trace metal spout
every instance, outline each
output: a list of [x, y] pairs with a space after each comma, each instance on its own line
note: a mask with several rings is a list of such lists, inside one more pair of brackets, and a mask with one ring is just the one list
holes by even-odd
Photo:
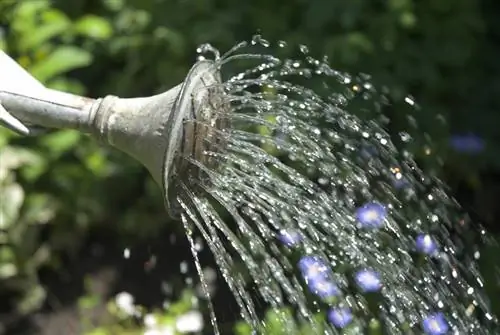
[[[228, 111], [228, 105], [221, 88], [221, 78], [216, 64], [211, 61], [200, 61], [193, 66], [183, 83], [161, 94], [149, 97], [125, 99], [110, 95], [100, 99], [93, 99], [47, 89], [32, 77], [8, 56], [0, 52], [0, 122], [21, 134], [27, 135], [36, 134], [36, 128], [74, 129], [87, 133], [95, 138], [124, 152], [140, 162], [147, 168], [154, 179], [162, 188], [169, 213], [174, 213], [174, 201], [177, 191], [172, 185], [197, 173], [193, 167], [188, 168], [187, 163], [190, 157], [204, 163], [203, 153], [215, 130], [222, 125], [218, 116], [220, 111]], [[15, 85], [8, 85], [11, 79], [16, 81]], [[25, 85], [19, 83], [21, 77]]]

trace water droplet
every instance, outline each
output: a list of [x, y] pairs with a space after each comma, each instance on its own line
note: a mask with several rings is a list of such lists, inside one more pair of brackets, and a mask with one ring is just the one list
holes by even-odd
[[221, 59], [220, 58], [220, 54], [219, 50], [214, 47], [210, 44], [208, 43], [206, 43], [201, 45], [196, 49], [197, 53], [203, 54], [208, 53], [209, 53], [213, 55], [215, 60]]
[[180, 271], [182, 274], [186, 274], [188, 271], [188, 263], [185, 261], [184, 261], [180, 263]]
[[410, 134], [406, 132], [400, 132], [399, 135], [402, 141], [405, 142], [410, 142], [412, 138]]
[[[380, 103], [388, 103], [389, 89], [375, 86], [369, 75], [349, 75], [331, 68], [326, 57], [319, 61], [311, 57], [306, 46], [300, 46], [296, 58], [279, 58], [272, 54], [257, 54], [252, 46], [269, 46], [269, 42], [256, 34], [250, 43], [238, 44], [219, 61], [222, 74], [230, 78], [219, 86], [224, 95], [212, 95], [195, 121], [202, 140], [193, 142], [199, 155], [179, 157], [179, 171], [185, 171], [188, 177], [173, 181], [179, 193], [176, 200], [182, 208], [181, 214], [196, 268], [202, 279], [197, 286], [210, 306], [211, 283], [197, 256], [203, 245], [195, 236], [202, 236], [238, 304], [243, 318], [256, 330], [261, 326], [257, 305], [263, 300], [271, 306], [291, 305], [299, 314], [297, 319], [310, 320], [314, 313], [322, 313], [334, 327], [342, 328], [345, 323], [357, 333], [365, 333], [374, 327], [389, 334], [414, 333], [443, 330], [438, 314], [429, 314], [430, 310], [444, 310], [454, 332], [467, 334], [471, 328], [478, 334], [493, 333], [494, 323], [484, 324], [475, 315], [491, 315], [475, 259], [479, 258], [478, 247], [469, 257], [459, 258], [466, 250], [466, 240], [453, 225], [461, 225], [461, 210], [446, 192], [446, 188], [437, 178], [430, 178], [418, 169], [406, 144], [413, 140], [410, 134], [423, 133], [415, 116], [408, 114], [408, 125], [397, 134], [389, 134], [386, 130], [387, 119], [381, 111]], [[440, 159], [431, 138], [425, 136], [428, 144], [417, 149], [427, 155], [426, 159]], [[418, 110], [417, 103], [409, 96], [404, 99], [406, 109]], [[376, 295], [378, 300], [375, 312], [368, 301], [368, 295]], [[394, 135], [400, 135], [402, 150], [390, 141]], [[247, 278], [258, 291], [259, 299], [255, 295], [243, 278]], [[211, 320], [215, 335], [219, 333], [212, 308]], [[225, 111], [219, 98], [231, 100]], [[372, 113], [360, 113], [359, 102]], [[287, 44], [280, 40], [277, 47], [284, 48]], [[243, 270], [235, 268], [236, 263], [245, 265]], [[381, 315], [377, 322], [369, 315]], [[199, 51], [212, 51], [208, 46]], [[478, 234], [487, 234], [478, 227]], [[475, 301], [473, 313], [469, 307]]]
[[259, 34], [252, 36], [252, 41], [250, 42], [254, 45], [258, 44], [259, 45], [266, 47], [268, 47], [270, 46], [270, 42], [265, 39]]
[[409, 97], [405, 97], [405, 102], [412, 106], [416, 103], [414, 101], [413, 98]]

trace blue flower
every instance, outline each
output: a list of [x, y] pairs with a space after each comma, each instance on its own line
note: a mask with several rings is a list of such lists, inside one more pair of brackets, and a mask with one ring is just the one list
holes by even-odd
[[455, 135], [450, 138], [450, 143], [451, 147], [457, 151], [464, 153], [475, 154], [473, 153], [478, 153], [484, 150], [485, 144], [483, 139], [476, 135], [472, 134], [463, 134], [461, 135]]
[[296, 245], [301, 242], [303, 238], [302, 234], [298, 231], [294, 230], [283, 230], [278, 234], [278, 239], [284, 244], [289, 247]]
[[382, 226], [387, 214], [385, 207], [378, 203], [372, 202], [368, 203], [357, 209], [356, 213], [356, 217], [358, 221], [362, 226], [367, 227], [372, 227], [377, 228]]
[[340, 328], [344, 328], [345, 327], [352, 322], [353, 318], [353, 316], [350, 309], [345, 307], [343, 308], [332, 308], [328, 313], [328, 319], [332, 325], [333, 324], [336, 327]]
[[361, 270], [356, 273], [355, 278], [356, 284], [360, 287], [363, 292], [375, 292], [380, 290], [382, 283], [379, 274], [373, 270], [365, 269], [366, 270]]
[[326, 299], [338, 296], [341, 292], [337, 285], [332, 281], [325, 278], [317, 278], [315, 279], [307, 280], [307, 284], [311, 292], [315, 294], [324, 299]]
[[306, 281], [317, 280], [321, 279], [326, 280], [330, 271], [330, 269], [328, 265], [321, 257], [317, 256], [304, 256], [298, 261], [298, 266], [302, 274]]
[[426, 234], [421, 234], [417, 236], [416, 241], [416, 247], [419, 252], [426, 254], [432, 254], [436, 252], [438, 248], [437, 244], [433, 238], [430, 235]]
[[440, 335], [448, 333], [449, 328], [448, 324], [442, 312], [438, 312], [428, 316], [423, 320], [422, 325], [424, 332], [429, 335]]

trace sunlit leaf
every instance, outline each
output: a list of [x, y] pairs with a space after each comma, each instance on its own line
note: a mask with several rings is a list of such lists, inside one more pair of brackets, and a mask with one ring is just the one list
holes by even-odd
[[106, 20], [100, 17], [93, 15], [86, 15], [76, 22], [74, 28], [76, 32], [85, 36], [96, 39], [104, 40], [110, 38], [113, 32], [111, 24]]
[[54, 77], [65, 73], [72, 70], [90, 65], [93, 58], [91, 53], [78, 47], [68, 46], [61, 46], [54, 51], [43, 60], [33, 65], [30, 70], [31, 74], [40, 81], [45, 82]]
[[250, 325], [248, 323], [239, 321], [241, 322], [237, 322], [234, 328], [235, 334], [236, 335], [251, 335], [252, 333], [252, 329]]
[[18, 273], [18, 271], [16, 265], [12, 263], [4, 263], [0, 262], [0, 279], [5, 280], [13, 277], [17, 275]]
[[10, 225], [15, 224], [19, 216], [19, 212], [24, 200], [24, 192], [21, 186], [17, 184], [13, 183], [11, 184], [3, 185], [1, 186], [2, 192], [0, 192], [0, 229], [7, 229]]
[[23, 214], [23, 219], [28, 223], [46, 223], [53, 219], [56, 213], [56, 210], [58, 203], [57, 199], [54, 199], [52, 195], [40, 194], [29, 194], [26, 200], [26, 208]]
[[4, 169], [7, 170], [13, 170], [25, 165], [31, 164], [35, 164], [40, 158], [36, 153], [31, 150], [25, 148], [14, 146], [8, 146], [3, 148], [0, 152], [0, 170]]
[[42, 44], [55, 37], [62, 34], [67, 31], [71, 24], [71, 21], [63, 14], [58, 11], [50, 11], [49, 17], [50, 19], [39, 27], [38, 29], [34, 30], [29, 34], [26, 34], [24, 38], [19, 41], [19, 47], [21, 51], [25, 51], [32, 50], [41, 46]]
[[76, 131], [68, 130], [60, 131], [44, 136], [40, 141], [42, 145], [49, 149], [52, 156], [57, 157], [61, 155], [75, 147], [79, 141], [81, 137], [81, 133]]

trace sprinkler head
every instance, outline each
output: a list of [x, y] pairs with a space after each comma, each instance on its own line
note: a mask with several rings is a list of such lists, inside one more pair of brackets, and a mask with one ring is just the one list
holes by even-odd
[[138, 160], [148, 169], [155, 180], [162, 188], [169, 213], [174, 216], [176, 211], [176, 197], [179, 190], [178, 183], [183, 182], [189, 186], [192, 181], [198, 181], [203, 171], [189, 160], [193, 160], [204, 166], [208, 166], [214, 163], [205, 153], [217, 144], [216, 139], [221, 136], [216, 133], [226, 127], [224, 115], [228, 110], [228, 104], [223, 92], [220, 75], [215, 63], [211, 61], [200, 61], [193, 66], [183, 83], [161, 94], [146, 98], [123, 99], [112, 96], [108, 96], [94, 104], [90, 111], [94, 135]]
[[[223, 90], [219, 68], [215, 62], [204, 60], [196, 63], [189, 72], [183, 83], [161, 94], [149, 97], [133, 98], [125, 99], [110, 95], [96, 100], [39, 87], [35, 90], [21, 93], [16, 89], [5, 88], [0, 77], [0, 102], [7, 114], [8, 118], [0, 116], [1, 121], [23, 134], [28, 134], [32, 126], [51, 128], [70, 128], [80, 130], [126, 153], [144, 165], [148, 170], [157, 184], [161, 186], [169, 214], [175, 218], [177, 211], [176, 197], [180, 188], [179, 183], [184, 182], [189, 188], [197, 185], [203, 174], [201, 167], [213, 167], [217, 162], [205, 153], [215, 150], [223, 145], [221, 134], [228, 126], [229, 101]], [[5, 63], [0, 60], [0, 76], [4, 69]], [[32, 76], [26, 77], [31, 82], [36, 81]], [[19, 124], [24, 125], [22, 129], [14, 127]]]

